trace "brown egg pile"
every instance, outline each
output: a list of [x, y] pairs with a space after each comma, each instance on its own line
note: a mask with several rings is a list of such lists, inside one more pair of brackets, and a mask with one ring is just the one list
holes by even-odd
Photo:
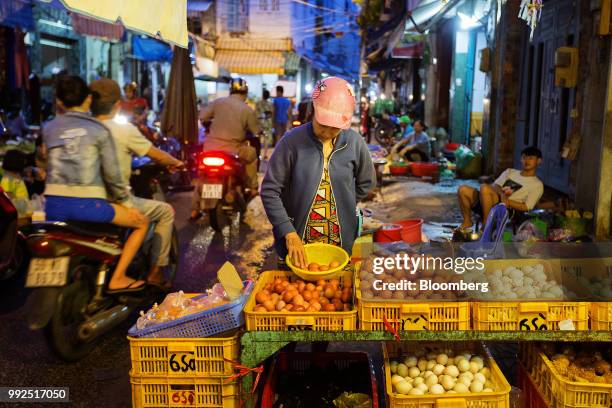
[[[547, 350], [547, 354], [551, 360], [554, 367], [560, 375], [573, 382], [585, 383], [608, 384], [612, 384], [612, 351], [604, 349], [599, 350], [591, 346], [587, 346], [584, 350], [574, 346], [562, 346], [555, 345], [547, 347], [553, 350]], [[556, 347], [556, 354], [550, 355], [555, 352]]]
[[342, 285], [338, 279], [320, 280], [315, 283], [307, 283], [301, 280], [291, 282], [286, 278], [277, 278], [272, 282], [267, 284], [264, 289], [255, 294], [256, 305], [252, 311], [257, 312], [338, 312], [351, 310], [352, 290], [350, 281], [346, 281]]
[[330, 262], [332, 263], [326, 264], [310, 263], [308, 266], [308, 270], [312, 272], [316, 272], [320, 271], [323, 272], [331, 270], [329, 269], [334, 269], [340, 266], [340, 262], [334, 261]]
[[[378, 275], [373, 273], [373, 267], [374, 257], [370, 257], [363, 261], [359, 273], [361, 294], [364, 299], [410, 300], [450, 300], [460, 298], [466, 294], [464, 292], [452, 291], [446, 291], [418, 290], [418, 281], [422, 279], [426, 280], [430, 280], [434, 283], [458, 282], [462, 279], [461, 275], [457, 275], [451, 271], [439, 271], [432, 269], [426, 269], [420, 270], [413, 274], [406, 270], [397, 268], [385, 269], [383, 273]], [[377, 280], [388, 283], [397, 283], [406, 280], [417, 283], [417, 290], [376, 290], [373, 283]]]

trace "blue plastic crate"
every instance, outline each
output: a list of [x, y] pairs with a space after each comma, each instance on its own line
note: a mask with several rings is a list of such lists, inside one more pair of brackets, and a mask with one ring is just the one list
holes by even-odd
[[[159, 324], [142, 330], [138, 330], [135, 325], [129, 330], [128, 335], [136, 338], [140, 337], [157, 338], [189, 338], [206, 337], [210, 336], [241, 327], [244, 323], [244, 318], [243, 309], [255, 284], [251, 279], [244, 282], [244, 293], [237, 299], [227, 304], [215, 308], [190, 315], [168, 322]], [[194, 298], [198, 299], [208, 295], [204, 294]]]

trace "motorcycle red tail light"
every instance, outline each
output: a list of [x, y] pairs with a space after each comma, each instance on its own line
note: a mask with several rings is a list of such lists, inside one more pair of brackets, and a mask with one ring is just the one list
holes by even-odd
[[219, 167], [224, 165], [225, 163], [225, 159], [220, 157], [204, 157], [203, 160], [203, 164], [206, 166], [215, 167]]
[[27, 244], [31, 252], [34, 256], [43, 257], [56, 257], [69, 255], [71, 252], [71, 247], [64, 243], [53, 240], [50, 240], [46, 238], [41, 236], [27, 238]]

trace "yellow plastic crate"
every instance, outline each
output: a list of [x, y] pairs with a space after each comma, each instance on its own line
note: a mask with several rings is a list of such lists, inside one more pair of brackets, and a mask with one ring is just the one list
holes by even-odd
[[[252, 311], [256, 305], [255, 297], [268, 283], [272, 282], [277, 278], [288, 278], [292, 282], [300, 279], [291, 272], [283, 271], [268, 271], [261, 274], [250, 297], [247, 302], [244, 311], [247, 331], [283, 331], [296, 329], [300, 330], [327, 331], [341, 331], [356, 330], [357, 326], [357, 310], [342, 312], [256, 312]], [[353, 271], [344, 271], [340, 279], [341, 287], [348, 283], [352, 283]]]
[[[596, 276], [603, 277], [612, 277], [612, 258], [584, 258], [582, 259], [573, 259], [565, 260], [561, 266], [562, 271], [570, 273], [579, 278], [583, 277], [589, 279]], [[597, 301], [591, 304], [590, 314], [591, 330], [602, 331], [608, 331], [612, 330], [612, 302]], [[599, 299], [597, 296], [595, 299]]]
[[528, 371], [536, 386], [553, 408], [608, 408], [612, 406], [612, 384], [581, 383], [569, 381], [558, 373], [550, 359], [542, 352], [533, 347], [528, 356]]
[[592, 302], [591, 305], [590, 317], [591, 319], [591, 330], [598, 331], [612, 331], [612, 302]]
[[225, 379], [221, 377], [164, 378], [137, 376], [131, 375], [132, 403], [132, 408], [161, 408], [184, 407], [219, 408], [235, 408], [239, 406], [240, 390], [238, 382], [225, 383]]
[[224, 361], [224, 358], [236, 361], [239, 357], [240, 349], [239, 335], [237, 331], [232, 337], [225, 336], [201, 338], [135, 338], [129, 337], [132, 368], [132, 375], [142, 375], [154, 377], [224, 376], [232, 375], [234, 371], [231, 363]]
[[[355, 287], [360, 330], [373, 331], [385, 331], [384, 318], [398, 331], [430, 330], [435, 331], [470, 330], [470, 311], [469, 302], [445, 301], [417, 301], [378, 299], [363, 299], [360, 288], [359, 273], [355, 272]], [[357, 264], [356, 271], [361, 265]]]
[[[555, 330], [559, 330], [559, 322], [563, 320], [571, 320], [576, 330], [589, 330], [589, 302], [567, 301], [534, 301], [530, 299], [519, 299], [515, 301], [476, 301], [472, 303], [473, 329], [483, 331]], [[502, 269], [511, 266], [521, 267], [530, 265], [545, 264], [548, 272], [573, 291], [584, 298], [588, 298], [588, 294], [585, 289], [578, 284], [577, 279], [569, 275], [564, 275], [561, 281], [562, 265], [571, 265], [571, 260], [560, 259], [552, 260], [530, 259], [512, 259], [510, 260], [494, 260], [484, 261], [486, 270]]]
[[[493, 358], [480, 344], [474, 343], [465, 344], [457, 343], [385, 342], [383, 346], [385, 378], [385, 384], [389, 408], [510, 408], [509, 397], [511, 387]], [[394, 394], [391, 381], [390, 359], [396, 359], [411, 353], [416, 349], [425, 346], [436, 348], [450, 348], [457, 351], [465, 349], [479, 352], [482, 356], [486, 356], [486, 364], [491, 372], [490, 380], [496, 388], [494, 392], [472, 394], [468, 393], [463, 394], [459, 393], [436, 395], [418, 395], [420, 396]]]

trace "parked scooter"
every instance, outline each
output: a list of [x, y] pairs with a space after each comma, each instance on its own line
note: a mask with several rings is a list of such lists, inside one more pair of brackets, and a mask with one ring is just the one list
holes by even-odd
[[[148, 287], [142, 291], [128, 294], [107, 295], [106, 288], [117, 263], [127, 236], [127, 229], [108, 224], [81, 222], [40, 222], [32, 224], [27, 232], [27, 241], [32, 257], [25, 287], [34, 288], [28, 300], [27, 321], [31, 329], [46, 329], [48, 342], [55, 352], [65, 361], [75, 361], [84, 357], [95, 347], [100, 336], [125, 320], [131, 313], [152, 303], [160, 294], [159, 290]], [[128, 275], [136, 279], [142, 279], [151, 268], [150, 262], [153, 249], [153, 225], [151, 225], [142, 247], [128, 269]], [[173, 282], [178, 268], [179, 252], [176, 231], [172, 240], [169, 265], [165, 268], [167, 282]]]
[[17, 210], [6, 193], [0, 187], [0, 281], [8, 280], [17, 276], [26, 263], [27, 257], [27, 252], [25, 242], [25, 237], [18, 227], [18, 214]]
[[382, 146], [386, 148], [390, 148], [401, 139], [402, 135], [402, 130], [398, 123], [395, 122], [389, 118], [384, 116], [379, 118], [375, 119], [375, 124], [373, 128], [375, 140]]

